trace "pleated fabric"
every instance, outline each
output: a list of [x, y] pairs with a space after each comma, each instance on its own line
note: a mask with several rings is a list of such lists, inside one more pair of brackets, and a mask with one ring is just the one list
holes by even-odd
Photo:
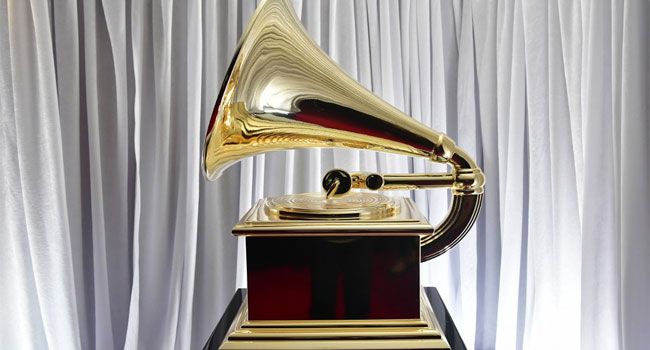
[[[243, 29], [257, 6], [257, 1], [92, 0], [88, 1], [0, 0], [0, 347], [10, 349], [196, 349], [204, 344], [236, 288], [246, 286], [245, 243], [231, 236], [230, 229], [258, 198], [318, 190], [322, 174], [331, 168], [386, 172], [445, 172], [444, 166], [401, 156], [354, 150], [311, 149], [275, 152], [246, 159], [228, 169], [218, 181], [206, 182], [200, 174], [200, 152], [206, 127], [221, 82]], [[487, 177], [485, 205], [476, 225], [455, 249], [422, 266], [422, 283], [438, 287], [467, 345], [477, 349], [645, 349], [650, 340], [650, 3], [645, 0], [526, 0], [480, 1], [293, 0], [294, 7], [310, 35], [348, 74], [402, 111], [434, 129], [447, 133], [480, 164]], [[443, 190], [390, 193], [411, 197], [433, 224], [445, 215], [450, 194]]]

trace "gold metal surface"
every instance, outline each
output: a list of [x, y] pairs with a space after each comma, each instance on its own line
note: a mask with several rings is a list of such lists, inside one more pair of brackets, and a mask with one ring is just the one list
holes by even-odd
[[421, 318], [417, 319], [372, 320], [278, 321], [248, 321], [248, 300], [245, 299], [220, 349], [341, 349], [450, 349], [449, 345], [436, 319], [428, 299], [421, 288], [420, 299]]
[[362, 219], [377, 220], [393, 216], [398, 213], [400, 208], [399, 203], [384, 195], [368, 193], [353, 193], [347, 196], [327, 199], [325, 193], [305, 193], [289, 195], [269, 199], [265, 204], [265, 210], [268, 216], [283, 219], [328, 220], [357, 220]]
[[[445, 173], [417, 174], [389, 174], [367, 173], [351, 173], [352, 183], [352, 188], [357, 189], [384, 190], [411, 190], [442, 187], [452, 187], [455, 181], [455, 177], [453, 174]], [[372, 181], [368, 182], [369, 177]]]
[[[351, 78], [328, 57], [309, 36], [300, 23], [288, 0], [265, 0], [259, 6], [240, 40], [215, 107], [203, 148], [202, 167], [207, 179], [215, 179], [227, 167], [242, 158], [269, 151], [313, 147], [333, 147], [372, 150], [426, 158], [432, 161], [450, 165], [452, 171], [448, 174], [416, 175], [383, 175], [383, 189], [410, 189], [430, 187], [451, 187], [453, 196], [448, 215], [437, 227], [433, 235], [422, 240], [422, 260], [426, 261], [448, 250], [462, 238], [473, 224], [479, 212], [483, 199], [484, 175], [473, 160], [446, 135], [428, 128], [376, 96]], [[347, 193], [351, 187], [349, 182], [332, 183], [326, 188], [330, 196]], [[425, 186], [425, 181], [416, 177], [428, 177], [435, 186]]]
[[[311, 217], [299, 219], [294, 218], [289, 220], [270, 211], [267, 207], [276, 207], [273, 197], [260, 200], [246, 213], [232, 231], [234, 235], [251, 236], [293, 236], [301, 234], [320, 236], [331, 236], [352, 234], [357, 235], [370, 235], [374, 236], [381, 235], [414, 235], [429, 236], [434, 233], [434, 229], [420, 213], [409, 198], [379, 196], [387, 199], [378, 199], [373, 205], [377, 207], [399, 208], [399, 210], [394, 210], [391, 216], [375, 218], [369, 218], [359, 215], [355, 218], [350, 218], [342, 220], [324, 217], [315, 219]], [[351, 207], [350, 210], [358, 211], [358, 208]], [[280, 204], [287, 204], [284, 200]]]

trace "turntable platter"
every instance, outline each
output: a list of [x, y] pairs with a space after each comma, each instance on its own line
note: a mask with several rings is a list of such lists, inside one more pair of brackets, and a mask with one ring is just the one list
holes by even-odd
[[400, 205], [392, 198], [380, 194], [361, 192], [353, 192], [341, 197], [326, 199], [324, 192], [318, 193], [306, 193], [287, 195], [270, 199], [266, 202], [265, 211], [267, 215], [285, 219], [312, 220], [365, 220], [382, 219], [393, 216], [399, 213]]

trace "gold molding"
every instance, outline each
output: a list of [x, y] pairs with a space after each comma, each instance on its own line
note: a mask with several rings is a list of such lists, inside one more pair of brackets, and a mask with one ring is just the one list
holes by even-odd
[[245, 349], [253, 350], [258, 349], [372, 349], [451, 349], [438, 323], [424, 289], [420, 289], [421, 319], [369, 320], [320, 320], [298, 321], [248, 321], [248, 303], [246, 297], [242, 304], [220, 349], [224, 350]]
[[394, 216], [381, 219], [333, 220], [300, 220], [294, 219], [288, 220], [269, 215], [265, 209], [270, 199], [266, 198], [258, 201], [242, 218], [232, 231], [235, 236], [294, 236], [298, 235], [321, 236], [335, 236], [340, 234], [369, 235], [376, 236], [385, 234], [393, 236], [406, 235], [413, 236], [430, 234], [435, 230], [417, 209], [410, 198], [390, 197], [400, 209]]

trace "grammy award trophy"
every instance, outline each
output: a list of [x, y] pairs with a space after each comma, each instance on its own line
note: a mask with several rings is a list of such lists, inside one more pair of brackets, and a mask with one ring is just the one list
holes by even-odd
[[[388, 152], [427, 159], [450, 166], [450, 173], [410, 174], [358, 173], [334, 168], [323, 177], [321, 193], [304, 193], [264, 199], [255, 204], [233, 229], [233, 234], [246, 237], [248, 293], [220, 349], [449, 349], [448, 344], [419, 283], [419, 264], [447, 251], [460, 241], [477, 219], [483, 199], [484, 175], [472, 159], [446, 135], [426, 127], [373, 94], [343, 72], [306, 33], [288, 0], [264, 0], [258, 7], [240, 40], [218, 96], [208, 129], [202, 156], [202, 168], [206, 177], [213, 181], [225, 169], [242, 158], [269, 151], [313, 147], [350, 148]], [[385, 196], [372, 191], [402, 189], [416, 190], [437, 187], [451, 187], [452, 197], [447, 217], [433, 227], [418, 211], [410, 199]], [[351, 189], [365, 189], [371, 191], [355, 192]]]

